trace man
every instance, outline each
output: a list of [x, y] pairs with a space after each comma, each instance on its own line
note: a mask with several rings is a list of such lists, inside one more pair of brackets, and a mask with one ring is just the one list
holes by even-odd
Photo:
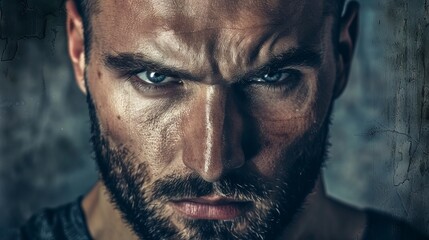
[[23, 239], [403, 239], [423, 239], [401, 223], [375, 213], [358, 211], [326, 197], [319, 173], [325, 159], [330, 116], [334, 101], [345, 89], [357, 36], [358, 4], [354, 2], [348, 4], [342, 16], [344, 1], [318, 0], [226, 1], [191, 0], [185, 1], [161, 0], [154, 1], [144, 0], [123, 1], [68, 0], [66, 4], [69, 51], [78, 85], [87, 98], [91, 118], [94, 150], [100, 173], [100, 181], [82, 200], [35, 216], [20, 230], [19, 237]]

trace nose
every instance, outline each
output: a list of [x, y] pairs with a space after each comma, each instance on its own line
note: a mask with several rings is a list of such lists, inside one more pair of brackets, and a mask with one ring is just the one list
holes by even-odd
[[244, 165], [245, 159], [241, 144], [241, 140], [243, 131], [243, 122], [239, 112], [239, 108], [230, 89], [225, 86], [211, 85], [209, 86], [204, 86], [192, 104], [184, 132], [185, 145], [182, 158], [184, 164], [202, 177], [206, 181], [211, 182], [215, 182], [222, 178], [224, 174], [233, 169], [239, 168]]

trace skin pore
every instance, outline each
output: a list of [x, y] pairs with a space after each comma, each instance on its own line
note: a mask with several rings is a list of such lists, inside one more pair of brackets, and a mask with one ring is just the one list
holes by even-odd
[[[333, 40], [335, 17], [324, 15], [323, 1], [310, 0], [236, 1], [216, 1], [130, 0], [126, 1], [104, 0], [99, 3], [97, 11], [91, 18], [93, 28], [90, 60], [86, 61], [82, 22], [72, 1], [67, 1], [69, 50], [78, 85], [87, 95], [91, 118], [94, 148], [102, 179], [84, 199], [83, 206], [91, 235], [95, 239], [199, 239], [239, 238], [246, 239], [300, 238], [304, 234], [343, 240], [345, 236], [359, 236], [364, 226], [364, 218], [360, 214], [326, 198], [318, 175], [325, 154], [330, 114], [334, 99], [339, 96], [345, 86], [355, 43], [357, 6], [352, 3], [341, 20], [339, 38]], [[322, 230], [328, 219], [333, 223], [347, 223], [335, 231]]]

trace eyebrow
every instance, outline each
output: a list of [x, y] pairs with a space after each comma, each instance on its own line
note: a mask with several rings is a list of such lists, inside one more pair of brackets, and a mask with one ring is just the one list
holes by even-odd
[[103, 60], [104, 65], [108, 68], [115, 71], [119, 72], [121, 74], [136, 74], [143, 71], [155, 71], [160, 73], [164, 75], [182, 78], [185, 79], [195, 79], [195, 77], [188, 71], [170, 66], [167, 66], [159, 62], [151, 60], [146, 55], [139, 53], [120, 53], [115, 55], [109, 54], [104, 55]]
[[[142, 53], [126, 53], [108, 54], [104, 55], [103, 62], [106, 67], [123, 75], [132, 74], [136, 74], [143, 71], [155, 71], [165, 75], [185, 79], [194, 80], [199, 78], [188, 71], [171, 66], [167, 66], [160, 62], [154, 61]], [[239, 81], [251, 77], [259, 76], [268, 72], [278, 70], [287, 66], [304, 66], [314, 68], [320, 68], [322, 61], [322, 53], [309, 48], [292, 48], [278, 55], [272, 55], [270, 61], [262, 66], [241, 75], [233, 77]]]
[[272, 55], [271, 60], [267, 63], [249, 72], [242, 75], [235, 77], [240, 80], [246, 79], [250, 77], [260, 76], [269, 72], [278, 70], [285, 67], [290, 66], [295, 66], [308, 67], [317, 69], [321, 67], [322, 61], [322, 52], [314, 50], [310, 48], [292, 48], [278, 55]]

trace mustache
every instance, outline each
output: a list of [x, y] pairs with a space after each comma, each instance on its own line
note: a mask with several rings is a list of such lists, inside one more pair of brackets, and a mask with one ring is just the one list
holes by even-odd
[[164, 201], [185, 199], [186, 198], [196, 198], [208, 195], [214, 194], [235, 199], [239, 201], [260, 201], [269, 198], [269, 194], [271, 191], [269, 187], [270, 185], [269, 181], [263, 179], [255, 174], [244, 173], [236, 174], [232, 174], [223, 178], [217, 182], [207, 182], [198, 175], [193, 173], [187, 176], [170, 175], [154, 182], [152, 188], [153, 198]]

